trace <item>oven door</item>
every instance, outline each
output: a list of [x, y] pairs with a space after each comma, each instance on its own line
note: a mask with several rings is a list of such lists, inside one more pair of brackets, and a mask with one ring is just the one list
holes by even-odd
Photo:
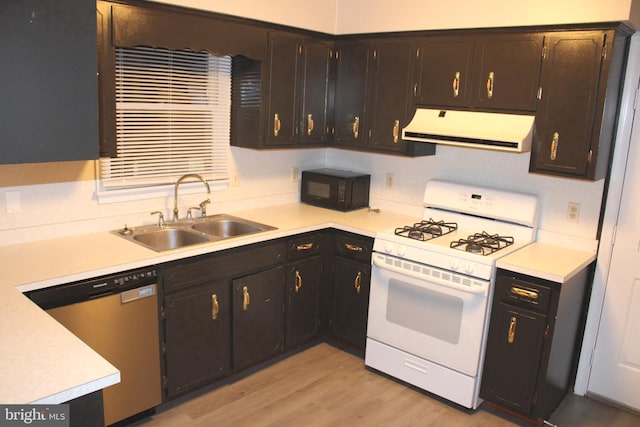
[[378, 253], [373, 253], [371, 287], [367, 335], [371, 339], [470, 376], [475, 377], [478, 373], [480, 356], [486, 321], [490, 282], [415, 263]]

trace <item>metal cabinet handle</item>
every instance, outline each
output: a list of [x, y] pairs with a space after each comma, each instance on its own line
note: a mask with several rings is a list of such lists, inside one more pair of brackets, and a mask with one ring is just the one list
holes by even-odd
[[487, 85], [487, 96], [488, 98], [492, 98], [493, 94], [494, 84], [494, 72], [492, 71], [493, 72], [489, 72], [486, 87]]
[[395, 120], [394, 122], [393, 131], [392, 129], [393, 141], [394, 143], [398, 143], [399, 139], [399, 120]]
[[359, 294], [361, 290], [361, 284], [362, 276], [362, 272], [358, 272], [354, 280], [354, 287], [357, 293]]
[[354, 252], [362, 252], [363, 250], [364, 249], [360, 246], [352, 244], [346, 243], [344, 245], [347, 250]]
[[360, 121], [360, 117], [359, 116], [355, 116], [354, 121], [352, 125], [352, 132], [355, 139], [357, 139], [359, 134]]
[[250, 303], [250, 297], [247, 286], [244, 286], [243, 289], [243, 310], [245, 311], [247, 310]]
[[558, 132], [554, 132], [550, 151], [550, 159], [552, 160], [556, 160], [557, 155], [557, 151], [559, 143], [559, 134]]
[[530, 299], [537, 300], [539, 296], [538, 292], [533, 291], [517, 287], [512, 287], [510, 291], [514, 294], [518, 296], [523, 297]]
[[212, 320], [216, 320], [219, 313], [219, 305], [216, 294], [212, 294], [211, 298], [212, 310], [211, 309]]
[[508, 333], [508, 342], [509, 344], [513, 344], [515, 339], [516, 326], [517, 322], [517, 318], [514, 316], [515, 317], [511, 317], [510, 322]]
[[311, 135], [314, 128], [314, 121], [312, 117], [312, 114], [308, 114], [307, 117], [307, 135], [309, 136]]
[[277, 114], [276, 112], [274, 115], [274, 123], [273, 132], [276, 137], [279, 135], [279, 132], [281, 128], [281, 123], [278, 112]]
[[452, 81], [453, 96], [457, 98], [459, 95], [460, 82], [461, 76], [461, 72], [457, 71], [454, 76], [453, 83]]
[[313, 249], [314, 245], [313, 243], [303, 243], [305, 244], [300, 244], [296, 246], [296, 250], [299, 251], [305, 251]]
[[296, 294], [302, 286], [302, 282], [303, 282], [302, 278], [299, 272], [299, 271], [296, 270], [295, 275], [295, 285], [294, 289]]

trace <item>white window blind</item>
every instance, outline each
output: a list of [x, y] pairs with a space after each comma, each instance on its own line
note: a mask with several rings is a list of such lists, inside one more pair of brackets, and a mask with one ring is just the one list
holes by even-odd
[[137, 48], [116, 48], [116, 135], [117, 157], [100, 159], [102, 185], [104, 189], [146, 186], [173, 183], [181, 176], [188, 173], [198, 173], [208, 180], [221, 181], [228, 180], [228, 165], [230, 130], [231, 90], [231, 58], [227, 56], [215, 56], [207, 52], [136, 47]]

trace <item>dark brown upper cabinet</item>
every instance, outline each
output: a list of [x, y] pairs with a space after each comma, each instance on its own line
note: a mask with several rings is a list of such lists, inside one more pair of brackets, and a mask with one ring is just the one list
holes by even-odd
[[539, 33], [513, 34], [488, 34], [478, 33], [463, 35], [442, 35], [419, 37], [418, 42], [416, 69], [417, 77], [414, 89], [416, 104], [459, 109], [469, 109], [527, 111], [536, 111], [543, 47], [544, 35]]
[[530, 171], [573, 178], [592, 180], [602, 179], [607, 175], [612, 144], [614, 138], [616, 120], [619, 110], [619, 100], [629, 33], [622, 27], [587, 31], [564, 31], [549, 33], [546, 37], [546, 56], [543, 62], [541, 79], [542, 95], [536, 118], [536, 135], [531, 154]]
[[330, 112], [329, 96], [331, 59], [333, 55], [332, 43], [328, 40], [324, 40], [277, 32], [273, 32], [269, 38], [268, 75], [265, 100], [266, 106], [266, 120], [265, 145], [269, 146], [326, 144], [329, 133], [328, 117]]
[[96, 3], [73, 0], [63, 0], [55, 2], [43, 2], [38, 0], [3, 2], [0, 14], [0, 50], [4, 58], [0, 63], [0, 150], [0, 164], [87, 160], [98, 159], [98, 84], [96, 76]]
[[367, 42], [350, 40], [338, 43], [336, 74], [335, 143], [337, 147], [364, 149], [370, 151], [409, 155], [430, 155], [435, 153], [435, 145], [404, 141], [401, 137], [402, 128], [407, 125], [413, 115], [412, 92], [415, 48], [412, 38], [389, 38], [387, 39], [372, 39]]

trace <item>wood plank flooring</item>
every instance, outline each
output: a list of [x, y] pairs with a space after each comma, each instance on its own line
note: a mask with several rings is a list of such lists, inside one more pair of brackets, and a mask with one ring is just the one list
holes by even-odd
[[[470, 411], [366, 369], [362, 359], [325, 343], [321, 343], [234, 382], [200, 392], [161, 406], [153, 417], [138, 421], [134, 425], [144, 427], [175, 427], [208, 426], [222, 427], [301, 426], [317, 427], [332, 426], [453, 426], [499, 427], [529, 425], [518, 419], [496, 411], [483, 405], [477, 411]], [[608, 406], [588, 398], [571, 395], [566, 398], [549, 420], [561, 427], [578, 426], [582, 427], [609, 426], [619, 427], [640, 426], [640, 416]]]

